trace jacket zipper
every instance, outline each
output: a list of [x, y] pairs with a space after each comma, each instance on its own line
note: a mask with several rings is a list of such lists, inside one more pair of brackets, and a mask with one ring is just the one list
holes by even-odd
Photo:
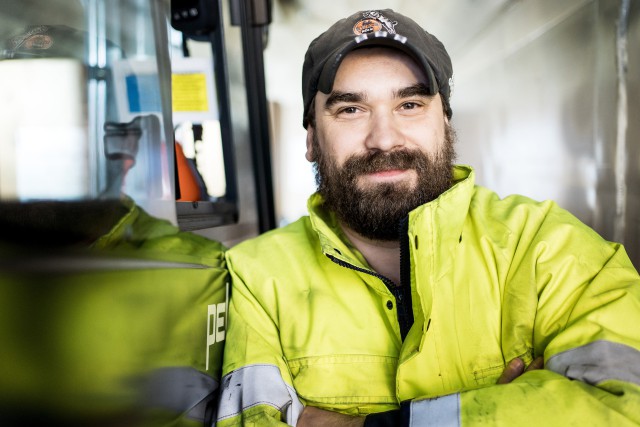
[[400, 285], [398, 289], [403, 293], [405, 302], [403, 305], [406, 327], [405, 335], [403, 335], [403, 340], [414, 322], [412, 306], [411, 285], [411, 273], [410, 242], [408, 230], [409, 226], [409, 217], [408, 215], [401, 220], [399, 225], [400, 255]]
[[[411, 300], [410, 283], [402, 283], [402, 286], [397, 286], [388, 278], [373, 271], [361, 268], [348, 263], [331, 255], [325, 254], [331, 261], [343, 267], [370, 275], [381, 280], [396, 299], [396, 311], [400, 329], [401, 337], [403, 341], [407, 334], [413, 323], [413, 316], [411, 304]], [[403, 251], [401, 248], [401, 259]], [[402, 267], [402, 258], [401, 265]]]

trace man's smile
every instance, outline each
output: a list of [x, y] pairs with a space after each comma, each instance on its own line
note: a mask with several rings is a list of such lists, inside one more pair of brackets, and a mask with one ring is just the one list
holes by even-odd
[[412, 178], [416, 176], [416, 173], [414, 169], [388, 169], [367, 173], [363, 173], [359, 175], [359, 180], [369, 182], [385, 182], [390, 183], [408, 179], [406, 178]]

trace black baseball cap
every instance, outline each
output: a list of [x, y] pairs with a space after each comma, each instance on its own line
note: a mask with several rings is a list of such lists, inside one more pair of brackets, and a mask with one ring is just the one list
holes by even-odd
[[305, 56], [302, 75], [302, 87], [304, 107], [303, 126], [308, 127], [307, 115], [316, 93], [320, 91], [327, 94], [331, 92], [337, 71], [344, 57], [352, 50], [366, 46], [384, 46], [398, 49], [410, 55], [424, 71], [428, 81], [430, 95], [440, 93], [443, 100], [447, 116], [451, 119], [452, 111], [449, 103], [453, 84], [453, 72], [451, 60], [442, 43], [413, 20], [390, 9], [361, 11], [337, 22], [325, 32], [312, 41]]

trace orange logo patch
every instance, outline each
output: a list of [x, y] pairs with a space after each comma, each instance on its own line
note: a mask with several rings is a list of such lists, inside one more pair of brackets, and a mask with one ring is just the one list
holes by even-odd
[[53, 44], [53, 40], [50, 36], [46, 35], [34, 35], [27, 38], [24, 42], [24, 47], [28, 49], [43, 49], [41, 50], [49, 49]]
[[359, 35], [373, 33], [379, 31], [383, 29], [382, 23], [377, 20], [373, 19], [362, 19], [355, 24], [353, 28], [354, 34]]

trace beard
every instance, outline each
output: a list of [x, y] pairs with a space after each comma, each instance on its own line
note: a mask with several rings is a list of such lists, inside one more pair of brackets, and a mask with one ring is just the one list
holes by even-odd
[[[320, 149], [317, 133], [313, 134], [313, 149], [316, 154], [316, 180], [319, 193], [323, 196], [325, 207], [334, 212], [342, 223], [363, 237], [380, 241], [398, 241], [400, 236], [399, 223], [416, 207], [434, 200], [452, 186], [453, 174], [455, 132], [449, 124], [445, 124], [445, 133], [442, 148], [436, 153], [428, 155], [419, 150], [401, 150], [386, 152], [378, 151], [349, 157], [342, 166], [338, 166], [334, 158]], [[362, 188], [358, 183], [359, 177], [383, 170], [412, 169], [417, 173], [416, 185], [404, 182], [370, 184]]]

